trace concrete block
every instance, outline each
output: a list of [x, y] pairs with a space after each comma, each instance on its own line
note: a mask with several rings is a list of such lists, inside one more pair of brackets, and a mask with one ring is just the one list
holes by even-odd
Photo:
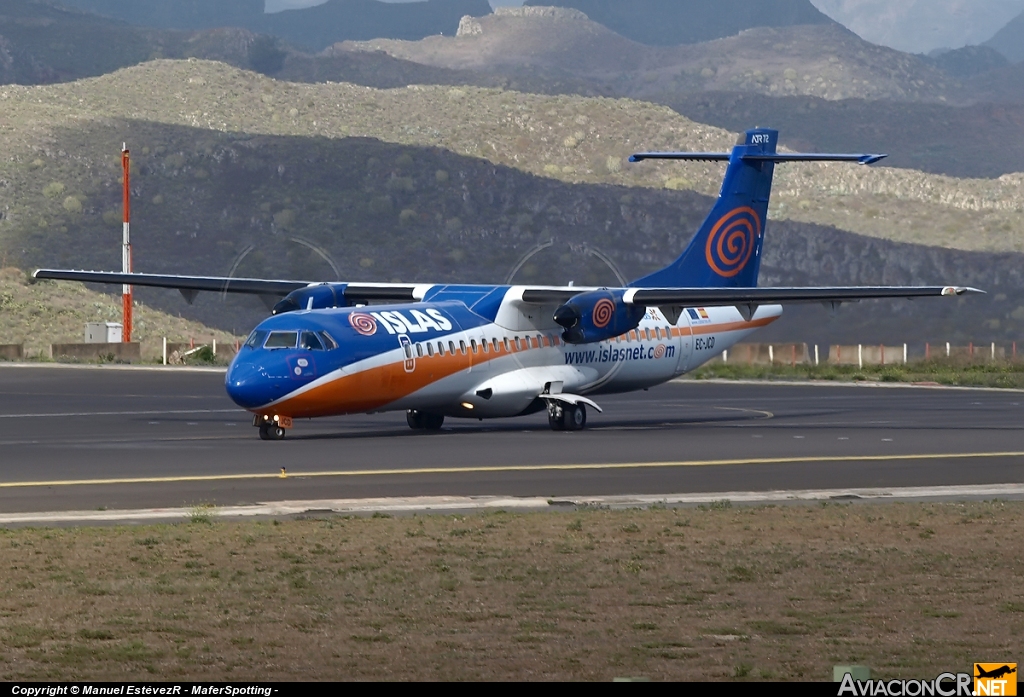
[[141, 345], [138, 341], [128, 343], [91, 343], [69, 344], [51, 344], [49, 357], [56, 360], [67, 359], [90, 361], [137, 362], [141, 361]]
[[5, 360], [14, 361], [24, 359], [24, 351], [23, 344], [0, 344], [0, 360]]

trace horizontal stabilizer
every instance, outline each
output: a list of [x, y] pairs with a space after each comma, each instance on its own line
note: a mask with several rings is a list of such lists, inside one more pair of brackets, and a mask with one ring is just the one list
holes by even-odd
[[635, 153], [629, 157], [629, 162], [638, 162], [651, 159], [674, 160], [709, 161], [729, 161], [730, 157], [730, 153], [705, 153], [683, 152], [645, 152], [643, 153]]
[[[790, 162], [823, 162], [827, 161], [842, 162], [854, 162], [865, 165], [875, 163], [885, 158], [887, 154], [843, 154], [821, 153], [768, 153], [766, 154], [751, 154], [741, 155], [739, 159], [749, 162], [759, 162], [768, 161], [777, 163]], [[730, 153], [653, 152], [631, 154], [629, 162], [639, 162], [645, 160], [677, 160], [700, 161], [730, 161]]]

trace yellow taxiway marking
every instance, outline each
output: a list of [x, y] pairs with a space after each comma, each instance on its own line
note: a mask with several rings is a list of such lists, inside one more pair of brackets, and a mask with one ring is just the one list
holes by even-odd
[[[1024, 457], [1024, 451], [1011, 452], [948, 453], [842, 456], [753, 458], [710, 460], [616, 463], [485, 466], [346, 470], [305, 472], [289, 471], [286, 478], [392, 476], [398, 475], [453, 474], [630, 469], [642, 469], [814, 463], [826, 464], [830, 463], [884, 461], [918, 461], [925, 460]], [[0, 482], [0, 489], [32, 487], [198, 482], [241, 480], [280, 479], [281, 473], [268, 472], [262, 473], [123, 478], [9, 482]]]

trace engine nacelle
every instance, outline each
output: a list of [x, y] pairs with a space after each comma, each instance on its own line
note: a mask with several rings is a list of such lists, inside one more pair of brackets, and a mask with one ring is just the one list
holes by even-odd
[[346, 307], [350, 305], [345, 296], [346, 283], [322, 283], [297, 289], [293, 291], [275, 305], [272, 311], [275, 315], [298, 310], [331, 308], [336, 307]]
[[601, 290], [582, 293], [572, 298], [566, 303], [556, 309], [553, 318], [556, 323], [565, 328], [562, 337], [567, 344], [582, 344], [606, 340], [625, 333], [637, 327], [646, 313], [646, 308], [625, 304], [622, 299], [624, 290]]

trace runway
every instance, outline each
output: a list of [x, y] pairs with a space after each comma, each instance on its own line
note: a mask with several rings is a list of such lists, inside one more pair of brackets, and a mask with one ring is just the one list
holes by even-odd
[[719, 492], [1024, 483], [1024, 393], [1006, 391], [676, 382], [638, 393], [598, 398], [604, 414], [590, 413], [586, 432], [550, 432], [544, 415], [485, 422], [449, 420], [441, 433], [413, 433], [400, 412], [300, 421], [284, 442], [260, 442], [247, 413], [232, 404], [223, 390], [223, 373], [179, 370], [0, 366], [0, 511], [11, 512], [177, 507], [204, 504], [232, 506], [274, 501], [419, 496], [511, 496], [534, 497], [646, 495]]

